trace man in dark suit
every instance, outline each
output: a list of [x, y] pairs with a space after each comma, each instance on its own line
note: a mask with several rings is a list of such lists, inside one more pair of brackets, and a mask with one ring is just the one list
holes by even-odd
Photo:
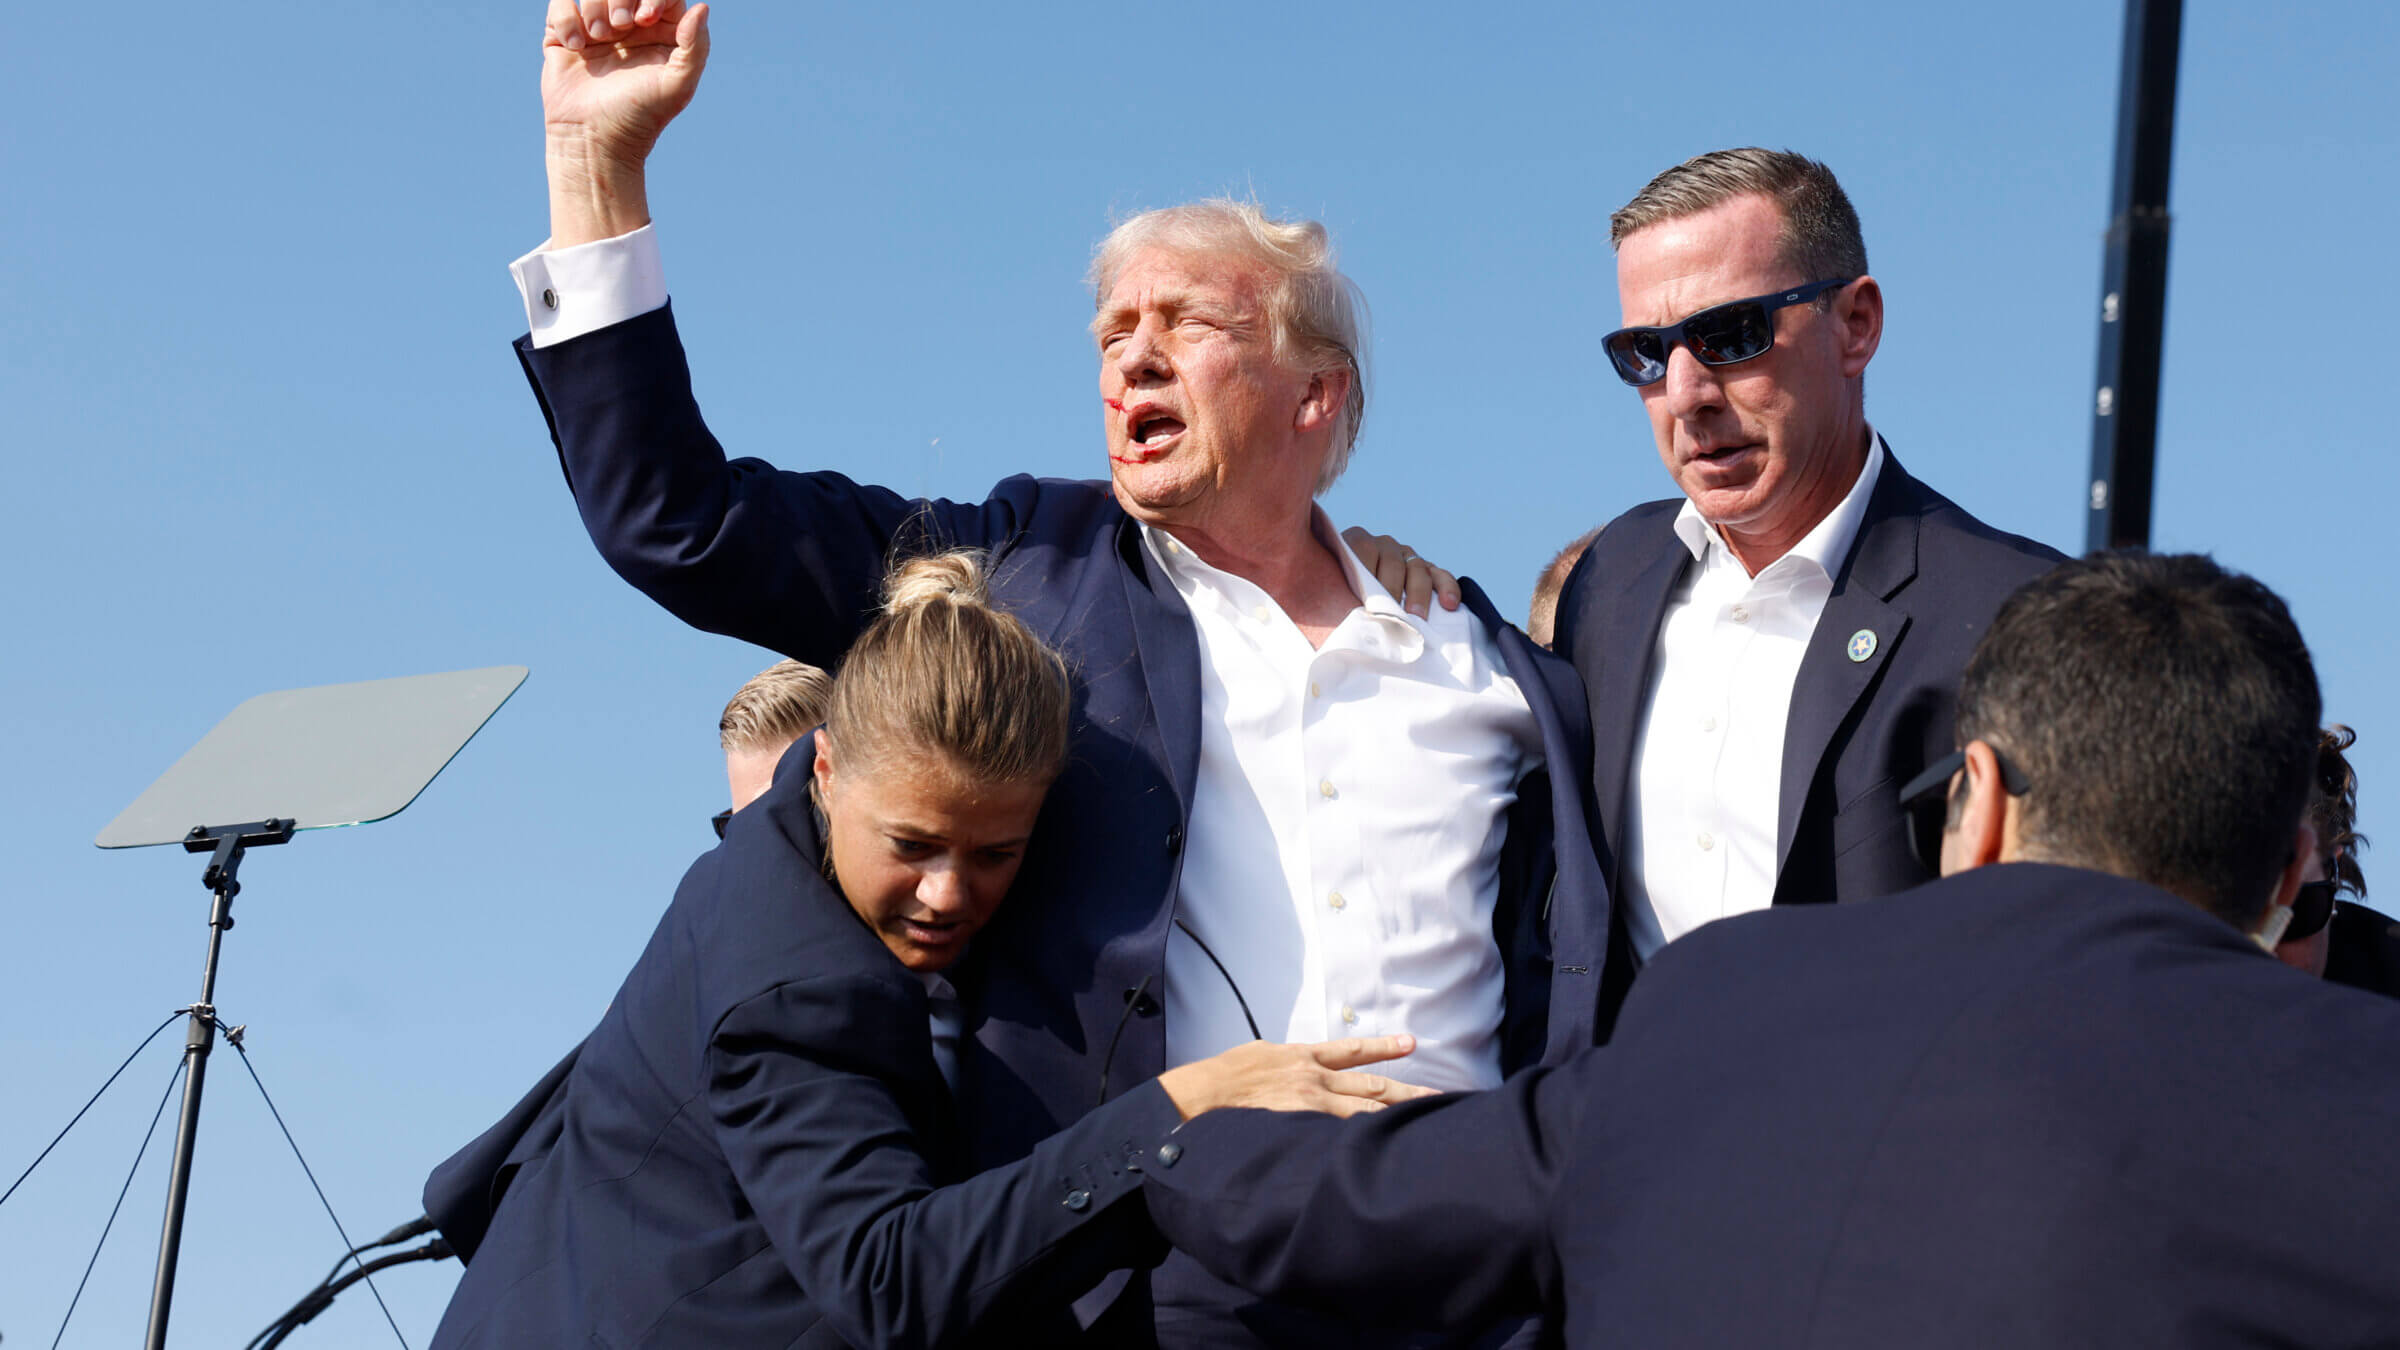
[[1863, 377], [1882, 337], [1883, 304], [1852, 206], [1827, 168], [1795, 154], [1746, 149], [1708, 153], [1662, 174], [1611, 219], [1625, 324], [1604, 343], [1617, 374], [1638, 389], [1662, 458], [1683, 497], [1636, 507], [1605, 526], [1572, 575], [1558, 609], [1556, 650], [1570, 656], [1585, 682], [1596, 736], [1594, 792], [1617, 904], [1617, 962], [1635, 964], [1701, 922], [1769, 905], [1886, 895], [1930, 877], [1913, 857], [1895, 790], [1949, 748], [1957, 674], [1984, 623], [2013, 587], [2059, 560], [2053, 549], [1988, 527], [1909, 474], [1864, 417]]
[[[519, 346], [589, 532], [618, 572], [688, 622], [832, 667], [858, 631], [890, 555], [929, 544], [989, 550], [997, 599], [1065, 654], [1077, 675], [1075, 746], [1030, 842], [1015, 896], [962, 971], [972, 1035], [960, 1051], [960, 1097], [975, 1163], [1002, 1163], [1128, 1086], [1237, 1042], [1409, 1032], [1419, 1049], [1389, 1073], [1443, 1089], [1495, 1085], [1504, 1073], [1592, 1040], [1608, 905], [1585, 806], [1590, 734], [1574, 672], [1509, 628], [1471, 585], [1466, 613], [1409, 616], [1366, 574], [1313, 502], [1346, 461], [1365, 403], [1357, 310], [1321, 228], [1221, 202], [1146, 214], [1114, 232], [1093, 265], [1109, 483], [1004, 479], [983, 502], [915, 501], [829, 473], [790, 473], [725, 455], [700, 418], [657, 267], [642, 166], [660, 131], [693, 95], [708, 45], [703, 11], [647, 0], [622, 32], [557, 0], [544, 52], [553, 238], [517, 266], [533, 331]], [[1283, 1325], [1271, 1310], [1219, 1307], [1228, 1290], [1182, 1290], [1170, 1265], [1155, 1284], [1166, 1343], [1340, 1340], [1342, 1324]]]
[[2201, 557], [2116, 557], [2067, 564], [2011, 597], [1968, 665], [1957, 717], [1964, 748], [1928, 775], [1947, 800], [1940, 882], [1886, 900], [1755, 913], [1712, 925], [1665, 950], [1632, 992], [1612, 1043], [1493, 1091], [1404, 1106], [1341, 1129], [1269, 1112], [1230, 1112], [1192, 1122], [1152, 1148], [1144, 1191], [1161, 1231], [1216, 1271], [1260, 1292], [1407, 1317], [1470, 1319], [1504, 1308], [1545, 1308], [1573, 1345], [1926, 1347], [2392, 1345], [2400, 1326], [2400, 1023], [2392, 1001], [2300, 976], [2270, 957], [2315, 839], [2305, 816], [2319, 703], [2314, 669], [2280, 599]]

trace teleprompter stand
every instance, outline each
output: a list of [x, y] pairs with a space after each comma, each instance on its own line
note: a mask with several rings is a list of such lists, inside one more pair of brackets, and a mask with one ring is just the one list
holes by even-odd
[[[526, 668], [510, 666], [284, 691], [256, 696], [235, 709], [98, 835], [94, 843], [108, 849], [179, 842], [189, 852], [210, 854], [201, 881], [213, 896], [201, 998], [188, 1007], [184, 1086], [147, 1334], [147, 1350], [164, 1350], [208, 1059], [218, 1028], [214, 995], [224, 934], [232, 928], [231, 904], [241, 889], [237, 873], [248, 849], [287, 843], [297, 830], [361, 824], [387, 818], [409, 805], [525, 679]], [[226, 1030], [227, 1039], [239, 1047], [239, 1027]]]

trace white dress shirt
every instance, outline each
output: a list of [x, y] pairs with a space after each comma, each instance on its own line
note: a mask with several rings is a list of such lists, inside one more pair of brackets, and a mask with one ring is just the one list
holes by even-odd
[[1670, 600], [1660, 631], [1629, 788], [1624, 897], [1631, 941], [1641, 958], [1706, 921], [1770, 906], [1775, 889], [1783, 741], [1799, 665], [1832, 591], [1832, 578], [1850, 551], [1885, 457], [1880, 440], [1870, 432], [1870, 455], [1843, 500], [1790, 551], [1752, 577], [1687, 500], [1673, 523], [1676, 534], [1697, 562]]
[[1415, 1034], [1415, 1055], [1375, 1071], [1447, 1091], [1497, 1086], [1504, 974], [1492, 929], [1505, 817], [1525, 773], [1542, 761], [1539, 734], [1528, 705], [1480, 624], [1464, 608], [1415, 619], [1368, 574], [1319, 511], [1315, 527], [1363, 600], [1316, 649], [1258, 585], [1205, 563], [1163, 531], [1144, 528], [1148, 546], [1192, 611], [1201, 653], [1201, 751], [1177, 906], [1166, 954], [1167, 1063], [1184, 1064], [1252, 1039], [1235, 988], [1268, 1041], [1310, 1042], [1350, 1035]]
[[[1504, 973], [1492, 928], [1506, 815], [1522, 778], [1543, 761], [1539, 728], [1491, 638], [1467, 609], [1411, 617], [1365, 570], [1319, 511], [1314, 525], [1363, 600], [1317, 650], [1256, 584], [1209, 566], [1161, 531], [1143, 530], [1149, 547], [1193, 612], [1202, 660], [1202, 747], [1163, 994], [1168, 1065], [1189, 1063], [1252, 1039], [1236, 988], [1268, 1041], [1307, 1042], [1353, 1035], [1414, 1034], [1416, 1053], [1374, 1071], [1446, 1091], [1497, 1086]], [[548, 346], [659, 308], [667, 299], [655, 229], [647, 226], [609, 240], [531, 253], [513, 263], [535, 347]], [[955, 1071], [956, 1007], [932, 983], [936, 1057], [948, 1079]]]

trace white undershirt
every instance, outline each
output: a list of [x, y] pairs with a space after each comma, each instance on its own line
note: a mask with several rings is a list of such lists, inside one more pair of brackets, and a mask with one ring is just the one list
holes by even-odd
[[[1446, 1091], [1497, 1086], [1504, 977], [1492, 926], [1506, 816], [1523, 776], [1542, 762], [1539, 730], [1495, 643], [1469, 611], [1435, 608], [1429, 620], [1407, 615], [1343, 544], [1319, 510], [1314, 525], [1362, 600], [1317, 650], [1254, 583], [1207, 565], [1161, 531], [1143, 530], [1149, 547], [1192, 611], [1201, 650], [1202, 744], [1176, 914], [1227, 968], [1221, 975], [1191, 936], [1171, 930], [1166, 956], [1165, 1031], [1170, 1068], [1251, 1039], [1232, 988], [1237, 986], [1268, 1041], [1314, 1041], [1349, 1035], [1415, 1034], [1416, 1053], [1376, 1071]], [[667, 300], [655, 231], [647, 225], [623, 236], [555, 251], [538, 249], [513, 263], [535, 347], [549, 346], [661, 307]], [[956, 1004], [935, 996], [935, 1053], [947, 1079], [955, 1075]]]
[[1850, 550], [1886, 455], [1871, 431], [1869, 456], [1847, 495], [1790, 551], [1752, 577], [1687, 499], [1674, 522], [1675, 533], [1697, 562], [1671, 599], [1662, 624], [1629, 789], [1624, 897], [1631, 941], [1641, 957], [1708, 921], [1770, 906], [1775, 888], [1783, 743], [1797, 671], [1831, 593], [1832, 579]]
[[[1205, 563], [1163, 531], [1144, 529], [1148, 546], [1192, 611], [1201, 651], [1201, 753], [1176, 915], [1199, 939], [1172, 930], [1166, 957], [1167, 1063], [1188, 1063], [1251, 1039], [1227, 974], [1269, 1041], [1309, 1042], [1350, 1035], [1415, 1034], [1415, 1055], [1377, 1071], [1448, 1091], [1497, 1086], [1504, 975], [1492, 928], [1505, 816], [1523, 776], [1542, 759], [1538, 727], [1490, 637], [1466, 609], [1412, 617], [1366, 572], [1319, 511], [1314, 526], [1362, 600], [1316, 649], [1258, 585]], [[1220, 975], [1200, 943], [1227, 967]]]

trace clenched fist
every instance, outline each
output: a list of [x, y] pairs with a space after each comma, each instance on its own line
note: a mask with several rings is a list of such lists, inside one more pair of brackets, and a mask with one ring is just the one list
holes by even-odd
[[665, 126], [690, 103], [708, 58], [708, 5], [665, 0], [551, 0], [544, 28], [542, 90], [552, 208], [552, 248], [614, 236], [648, 223], [644, 166]]

